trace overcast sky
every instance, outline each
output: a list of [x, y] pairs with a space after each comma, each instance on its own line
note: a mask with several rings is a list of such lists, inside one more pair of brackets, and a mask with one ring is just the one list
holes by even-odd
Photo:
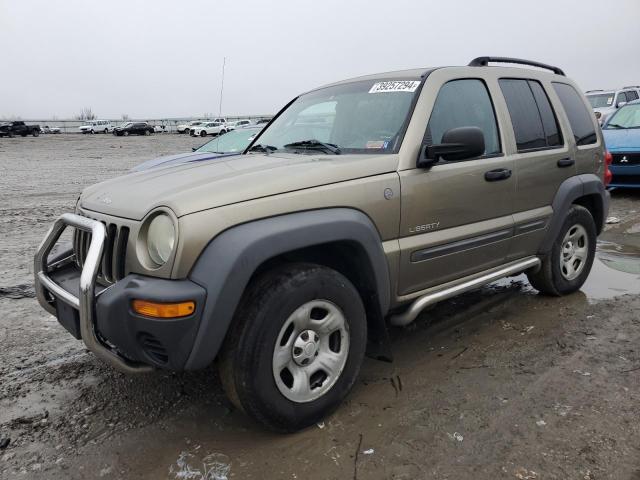
[[71, 118], [84, 107], [91, 107], [100, 118], [120, 118], [123, 113], [133, 118], [158, 118], [194, 116], [218, 112], [222, 61], [227, 57], [222, 113], [229, 115], [273, 113], [298, 93], [329, 82], [363, 74], [408, 68], [444, 65], [464, 65], [476, 56], [495, 55], [528, 58], [559, 66], [585, 89], [640, 84], [640, 62], [637, 48], [640, 43], [640, 0], [538, 0], [534, 1], [496, 0], [272, 0], [101, 0], [0, 0], [0, 117], [19, 116], [26, 118]]

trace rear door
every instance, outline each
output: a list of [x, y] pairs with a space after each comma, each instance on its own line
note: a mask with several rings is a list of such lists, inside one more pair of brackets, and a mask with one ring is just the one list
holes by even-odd
[[561, 183], [568, 178], [576, 174], [576, 163], [574, 151], [570, 142], [566, 142], [559, 123], [558, 118], [543, 84], [540, 80], [527, 78], [500, 78], [498, 82], [509, 113], [510, 131], [513, 135], [510, 148], [514, 150], [515, 171], [517, 176], [517, 188], [514, 198], [514, 236], [508, 259], [515, 259], [536, 253], [538, 247], [552, 214], [551, 204]]
[[[422, 143], [429, 145], [440, 143], [444, 132], [452, 128], [474, 126], [482, 130], [485, 140], [485, 153], [478, 158], [453, 162], [441, 161], [428, 169], [413, 168], [400, 171], [402, 202], [400, 233], [400, 272], [398, 284], [398, 295], [405, 295], [475, 273], [503, 263], [507, 254], [513, 227], [512, 207], [516, 179], [511, 175], [514, 160], [504, 155], [499, 126], [487, 82], [480, 78], [453, 78], [442, 70], [429, 78], [427, 91], [422, 96], [436, 95]], [[486, 173], [500, 170], [506, 174], [499, 181]]]

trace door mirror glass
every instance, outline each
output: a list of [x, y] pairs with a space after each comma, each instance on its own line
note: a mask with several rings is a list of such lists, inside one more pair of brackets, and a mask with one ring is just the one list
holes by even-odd
[[440, 144], [428, 145], [423, 145], [418, 165], [419, 168], [427, 168], [438, 162], [441, 159], [447, 161], [457, 161], [466, 160], [483, 155], [485, 151], [485, 141], [483, 131], [478, 127], [456, 127], [448, 130], [444, 133]]
[[626, 105], [627, 102], [623, 101], [619, 101], [621, 102], [618, 102], [617, 107], [619, 108], [625, 105]]

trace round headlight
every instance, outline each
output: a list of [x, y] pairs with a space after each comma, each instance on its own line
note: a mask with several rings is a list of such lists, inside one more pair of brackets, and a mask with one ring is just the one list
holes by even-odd
[[149, 255], [152, 261], [159, 265], [165, 264], [168, 260], [174, 248], [175, 242], [175, 230], [173, 222], [169, 216], [165, 214], [159, 214], [153, 218], [148, 228], [147, 235], [147, 246]]

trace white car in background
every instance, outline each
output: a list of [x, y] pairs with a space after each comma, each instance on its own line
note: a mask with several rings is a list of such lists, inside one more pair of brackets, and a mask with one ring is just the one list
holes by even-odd
[[238, 120], [238, 121], [227, 123], [228, 128], [231, 130], [236, 128], [249, 126], [252, 124], [250, 120]]
[[104, 133], [106, 134], [112, 132], [114, 128], [109, 120], [92, 120], [79, 127], [79, 130], [84, 134]]
[[208, 135], [219, 135], [223, 134], [232, 129], [225, 123], [217, 121], [210, 121], [212, 122], [207, 122], [195, 128], [191, 128], [190, 134], [193, 136], [199, 136], [204, 137]]
[[206, 122], [203, 121], [191, 121], [191, 122], [183, 124], [178, 125], [176, 129], [178, 133], [190, 133], [190, 130], [199, 126]]

